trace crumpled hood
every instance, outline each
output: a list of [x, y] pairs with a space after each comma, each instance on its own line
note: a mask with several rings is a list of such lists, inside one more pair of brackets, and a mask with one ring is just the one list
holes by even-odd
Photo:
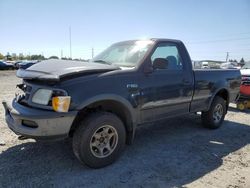
[[20, 68], [17, 72], [17, 76], [24, 79], [46, 80], [56, 81], [60, 81], [60, 79], [68, 76], [77, 75], [91, 74], [105, 72], [121, 69], [119, 67], [111, 65], [96, 63], [82, 62], [78, 61], [62, 60], [53, 59], [49, 60], [46, 60], [36, 64], [32, 66], [25, 70]]

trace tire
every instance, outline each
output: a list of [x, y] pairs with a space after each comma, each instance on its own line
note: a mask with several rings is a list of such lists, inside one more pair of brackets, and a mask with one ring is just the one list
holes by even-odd
[[119, 157], [123, 150], [125, 145], [126, 135], [126, 131], [124, 125], [120, 119], [115, 115], [111, 113], [107, 112], [99, 112], [97, 113], [91, 114], [85, 119], [81, 121], [73, 136], [73, 143], [72, 141], [73, 148], [73, 152], [80, 162], [92, 168], [100, 168], [111, 164]]
[[202, 124], [206, 127], [211, 129], [215, 129], [219, 128], [222, 124], [224, 120], [226, 113], [226, 101], [222, 98], [218, 96], [216, 96], [213, 101], [211, 105], [209, 110], [205, 112], [202, 112], [201, 118], [202, 120]]

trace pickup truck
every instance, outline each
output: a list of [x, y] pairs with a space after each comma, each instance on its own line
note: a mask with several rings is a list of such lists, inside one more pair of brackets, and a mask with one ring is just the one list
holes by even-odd
[[241, 75], [239, 70], [193, 70], [190, 57], [183, 43], [179, 40], [163, 39], [150, 39], [148, 40], [134, 40], [115, 43], [89, 62], [85, 62], [61, 60], [46, 60], [32, 66], [25, 70], [21, 69], [17, 71], [17, 76], [23, 79], [23, 83], [17, 86], [24, 92], [16, 95], [12, 103], [3, 102], [6, 111], [5, 118], [10, 129], [23, 138], [46, 139], [61, 139], [72, 137], [73, 152], [79, 161], [93, 168], [99, 168], [113, 163], [120, 155], [124, 148], [125, 144], [132, 144], [137, 126], [171, 117], [200, 112], [203, 125], [211, 129], [215, 129], [221, 126], [228, 109], [228, 104], [236, 99], [241, 83]]

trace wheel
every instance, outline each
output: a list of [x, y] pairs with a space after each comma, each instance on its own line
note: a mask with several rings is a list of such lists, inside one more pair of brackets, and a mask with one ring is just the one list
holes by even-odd
[[120, 119], [115, 115], [111, 113], [107, 112], [100, 112], [89, 115], [86, 119], [81, 121], [73, 136], [73, 151], [75, 155], [79, 160], [81, 162], [92, 168], [100, 168], [108, 165], [113, 163], [120, 155], [125, 145], [126, 131], [124, 125]]
[[244, 103], [238, 103], [237, 106], [238, 109], [242, 111], [246, 108], [245, 107]]
[[226, 101], [222, 98], [218, 96], [216, 96], [213, 101], [211, 105], [209, 110], [205, 112], [202, 112], [201, 119], [202, 117], [202, 122], [205, 127], [212, 129], [216, 129], [220, 127], [224, 120], [224, 119], [226, 112]]

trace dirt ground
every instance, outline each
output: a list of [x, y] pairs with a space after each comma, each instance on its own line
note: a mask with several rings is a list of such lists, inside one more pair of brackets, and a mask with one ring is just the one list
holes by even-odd
[[[209, 130], [202, 127], [199, 115], [186, 116], [168, 120], [167, 121], [138, 128], [135, 141], [133, 145], [127, 146], [122, 156], [117, 162], [110, 166], [96, 170], [81, 165], [73, 155], [70, 140], [54, 142], [37, 142], [31, 139], [23, 141], [19, 141], [16, 135], [7, 128], [4, 118], [4, 109], [0, 105], [0, 187], [115, 187], [207, 187], [250, 187], [250, 110], [243, 112], [239, 112], [232, 103], [223, 126], [217, 130]], [[15, 71], [0, 71], [0, 101], [5, 100], [10, 101], [14, 96], [16, 84], [22, 81], [15, 77]]]

